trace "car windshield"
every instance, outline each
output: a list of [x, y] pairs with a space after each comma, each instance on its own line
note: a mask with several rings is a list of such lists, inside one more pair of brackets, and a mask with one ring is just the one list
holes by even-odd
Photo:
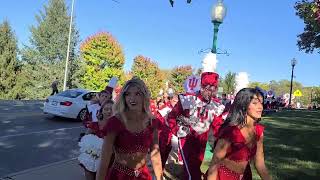
[[61, 96], [71, 98], [75, 98], [82, 94], [83, 92], [72, 90], [67, 90], [62, 92], [58, 94], [57, 95], [57, 96]]

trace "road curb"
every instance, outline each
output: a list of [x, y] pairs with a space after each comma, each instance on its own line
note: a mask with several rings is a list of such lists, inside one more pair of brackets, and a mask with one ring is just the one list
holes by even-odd
[[13, 104], [21, 103], [25, 104], [32, 103], [42, 103], [46, 101], [44, 100], [6, 100], [0, 99], [0, 102], [3, 103], [15, 103]]
[[45, 165], [40, 166], [32, 168], [17, 172], [6, 175], [2, 177], [0, 177], [0, 180], [8, 180], [20, 175], [30, 173], [34, 171], [35, 171], [46, 168], [63, 164], [73, 161], [77, 160], [77, 158], [73, 158], [71, 159], [65, 160], [52, 163]]

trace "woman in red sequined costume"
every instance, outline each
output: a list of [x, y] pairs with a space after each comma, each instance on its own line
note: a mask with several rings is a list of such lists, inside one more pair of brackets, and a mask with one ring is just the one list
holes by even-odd
[[215, 179], [224, 180], [250, 180], [252, 177], [250, 166], [250, 161], [253, 160], [258, 173], [263, 180], [269, 180], [271, 178], [265, 165], [263, 147], [263, 135], [264, 127], [258, 123], [261, 117], [263, 109], [263, 98], [261, 94], [257, 89], [249, 88], [244, 88], [237, 93], [228, 116], [226, 120], [219, 131], [218, 139], [214, 151], [214, 155], [207, 173], [208, 177], [208, 180], [217, 180]]
[[112, 110], [113, 102], [112, 100], [107, 100], [101, 105], [101, 109], [100, 109], [97, 117], [98, 121], [97, 122], [89, 121], [86, 124], [87, 129], [88, 127], [87, 135], [83, 136], [80, 141], [79, 143], [80, 149], [80, 154], [78, 158], [80, 165], [84, 168], [86, 180], [95, 180], [97, 168], [100, 162], [100, 157], [102, 145], [104, 134], [102, 130], [106, 123], [109, 118], [112, 114]]
[[[110, 118], [104, 128], [105, 135], [101, 161], [96, 180], [131, 180], [135, 179], [140, 180], [151, 180], [152, 177], [146, 165], [147, 161], [147, 155], [150, 153], [153, 168], [156, 179], [162, 179], [162, 173], [161, 160], [158, 142], [158, 120], [153, 118], [151, 114], [149, 105], [150, 99], [150, 94], [144, 82], [138, 78], [134, 77], [125, 84], [115, 105], [115, 115]], [[108, 166], [113, 149], [115, 153], [115, 159], [111, 168], [108, 168]]]

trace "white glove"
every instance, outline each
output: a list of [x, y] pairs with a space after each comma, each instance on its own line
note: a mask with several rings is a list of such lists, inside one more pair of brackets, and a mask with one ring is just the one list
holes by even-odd
[[178, 150], [179, 145], [178, 144], [178, 137], [174, 135], [172, 135], [171, 141], [171, 145], [174, 150]]

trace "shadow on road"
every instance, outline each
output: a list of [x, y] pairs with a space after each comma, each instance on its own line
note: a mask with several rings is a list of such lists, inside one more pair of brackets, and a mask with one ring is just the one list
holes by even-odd
[[77, 123], [81, 122], [81, 121], [77, 119], [67, 118], [57, 116], [51, 115], [46, 114], [45, 117], [45, 119], [49, 120], [53, 122], [58, 122], [62, 123], [60, 122], [73, 123]]

